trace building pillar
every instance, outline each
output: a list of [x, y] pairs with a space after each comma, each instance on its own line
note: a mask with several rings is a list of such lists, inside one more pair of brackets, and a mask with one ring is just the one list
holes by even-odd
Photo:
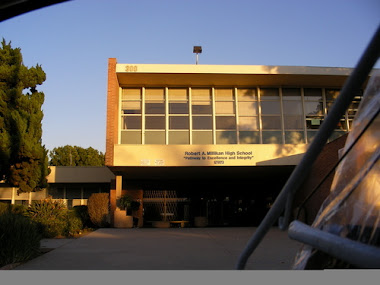
[[120, 198], [122, 194], [122, 176], [118, 175], [117, 177], [116, 175], [116, 192], [115, 199], [116, 211], [120, 210], [120, 206], [118, 202], [118, 201]]
[[15, 187], [12, 187], [11, 200], [11, 204], [15, 204], [16, 189]]

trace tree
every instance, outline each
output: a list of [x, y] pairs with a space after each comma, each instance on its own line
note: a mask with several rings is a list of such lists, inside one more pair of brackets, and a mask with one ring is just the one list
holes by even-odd
[[3, 39], [0, 51], [0, 178], [5, 178], [6, 182], [15, 187], [19, 187], [19, 192], [25, 192], [38, 191], [47, 187], [48, 164], [47, 155], [47, 151], [42, 144], [42, 125], [43, 113], [41, 109], [44, 99], [44, 94], [36, 89], [37, 85], [41, 85], [46, 79], [46, 74], [38, 64], [34, 67], [29, 68], [24, 65], [22, 61], [21, 48], [14, 48]]
[[105, 158], [103, 153], [91, 147], [86, 149], [78, 146], [73, 146], [67, 145], [60, 147], [54, 148], [49, 154], [51, 159], [50, 160], [50, 165], [59, 166], [104, 166], [105, 162]]

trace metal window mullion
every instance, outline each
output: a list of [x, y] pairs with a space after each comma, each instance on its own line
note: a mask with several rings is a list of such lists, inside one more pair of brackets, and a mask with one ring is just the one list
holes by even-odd
[[302, 86], [301, 91], [301, 98], [302, 108], [303, 124], [304, 138], [304, 142], [306, 143], [308, 142], [307, 137], [306, 119], [305, 105], [304, 94], [304, 89]]
[[192, 91], [191, 87], [188, 87], [188, 99], [189, 105], [188, 103], [189, 109], [189, 140], [190, 145], [192, 145], [192, 95]]
[[261, 91], [260, 87], [257, 87], [257, 97], [258, 111], [259, 129], [259, 143], [262, 144], [263, 144], [262, 131], [263, 127], [262, 126], [261, 103]]
[[236, 87], [232, 90], [234, 90], [234, 99], [235, 109], [235, 118], [236, 126], [235, 130], [237, 138], [237, 144], [240, 144], [239, 132], [238, 128], [239, 124], [239, 118], [238, 113], [239, 115], [238, 104], [238, 96], [237, 87]]
[[118, 101], [119, 101], [118, 106], [119, 106], [118, 111], [118, 131], [117, 133], [119, 134], [117, 139], [117, 143], [120, 144], [121, 144], [122, 124], [122, 117], [123, 117], [121, 112], [122, 104], [122, 94], [123, 90], [120, 86], [119, 88], [119, 92]]
[[168, 87], [165, 87], [164, 91], [165, 109], [165, 144], [168, 145], [169, 143], [169, 130], [168, 132], [169, 126], [169, 109], [168, 92]]
[[142, 106], [141, 117], [142, 122], [141, 133], [141, 144], [144, 145], [145, 143], [145, 87], [142, 87], [141, 90], [141, 102]]
[[284, 119], [283, 102], [282, 91], [282, 87], [279, 87], [280, 103], [280, 111], [281, 125], [282, 141], [283, 144], [285, 144], [285, 128]]
[[211, 90], [212, 100], [212, 127], [213, 143], [215, 146], [216, 142], [216, 120], [215, 103], [215, 89], [213, 86]]

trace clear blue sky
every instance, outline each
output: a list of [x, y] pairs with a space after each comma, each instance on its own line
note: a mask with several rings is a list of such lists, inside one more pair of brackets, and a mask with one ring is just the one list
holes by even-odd
[[103, 152], [105, 148], [107, 61], [109, 57], [116, 57], [119, 63], [188, 64], [195, 64], [195, 56], [192, 52], [193, 45], [201, 45], [204, 51], [199, 56], [199, 64], [276, 65], [354, 67], [380, 22], [380, 0], [260, 0], [138, 0], [74, 0], [27, 13], [0, 23], [0, 37], [12, 42], [12, 47], [21, 47], [25, 66], [41, 64], [48, 78], [40, 88], [45, 94], [43, 129], [43, 143], [49, 149], [67, 144], [87, 147], [91, 146]]

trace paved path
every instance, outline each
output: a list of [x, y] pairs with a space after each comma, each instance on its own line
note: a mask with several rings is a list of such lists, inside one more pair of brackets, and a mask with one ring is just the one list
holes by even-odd
[[[233, 269], [241, 252], [256, 228], [171, 228], [167, 229], [149, 228], [119, 229], [103, 228], [77, 239], [55, 240], [43, 240], [40, 247], [51, 248], [55, 249], [39, 257], [17, 267], [13, 270], [229, 270]], [[287, 232], [283, 232], [276, 228], [272, 228], [248, 261], [246, 269], [261, 270], [284, 270], [291, 269], [296, 252], [300, 246], [298, 242], [291, 240], [287, 237]]]

